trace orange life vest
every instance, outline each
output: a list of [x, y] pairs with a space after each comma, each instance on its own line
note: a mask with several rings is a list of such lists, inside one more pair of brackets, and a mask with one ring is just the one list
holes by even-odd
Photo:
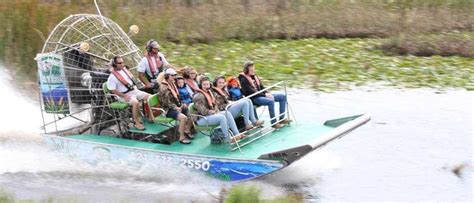
[[194, 80], [187, 78], [189, 79], [185, 79], [185, 83], [195, 92], [199, 91], [199, 88], [195, 85], [194, 81], [195, 82]]
[[257, 85], [259, 88], [260, 86], [260, 78], [259, 80], [258, 76], [255, 75], [255, 80], [253, 79], [249, 76], [242, 72], [243, 73], [238, 74], [244, 76], [255, 90], [258, 91]]
[[[159, 73], [162, 68], [163, 62], [162, 63], [162, 58], [158, 55], [160, 54], [154, 54], [148, 53], [146, 54], [145, 54], [152, 76], [149, 76], [153, 79], [155, 79], [157, 74]], [[152, 61], [152, 56], [155, 60], [156, 64], [157, 67], [155, 67]]]
[[163, 82], [162, 80], [162, 84], [166, 85], [167, 87], [171, 92], [174, 98], [176, 98], [177, 101], [179, 101], [179, 95], [178, 90], [174, 83], [169, 84], [168, 82], [164, 80]]
[[132, 82], [132, 84], [131, 84], [117, 71], [113, 68], [112, 67], [111, 72], [126, 88], [127, 86], [128, 91], [126, 92], [133, 90], [135, 84], [132, 78], [133, 78], [133, 75], [127, 68], [123, 67], [122, 69], [126, 74]]
[[209, 91], [207, 91], [199, 89], [197, 90], [202, 93], [205, 97], [207, 101], [209, 106], [214, 109], [216, 102], [214, 95]]
[[230, 95], [228, 91], [226, 89], [222, 90], [223, 89], [213, 87], [213, 88], [219, 95], [223, 96], [227, 99]]

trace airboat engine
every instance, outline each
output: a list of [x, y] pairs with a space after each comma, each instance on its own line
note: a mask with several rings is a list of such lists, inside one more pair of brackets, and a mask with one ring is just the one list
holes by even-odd
[[[91, 126], [108, 119], [103, 117], [109, 110], [105, 104], [103, 85], [109, 76], [110, 60], [117, 55], [122, 56], [129, 67], [134, 72], [143, 55], [140, 50], [118, 24], [107, 18], [100, 15], [86, 14], [79, 14], [69, 16], [59, 23], [48, 36], [41, 53], [35, 58], [38, 62], [38, 76], [41, 94], [43, 118], [52, 118], [52, 122], [44, 120], [45, 126], [56, 124], [69, 120], [73, 122], [79, 122], [79, 125]], [[132, 25], [130, 34], [137, 34], [138, 28]], [[80, 114], [85, 114], [87, 118]]]

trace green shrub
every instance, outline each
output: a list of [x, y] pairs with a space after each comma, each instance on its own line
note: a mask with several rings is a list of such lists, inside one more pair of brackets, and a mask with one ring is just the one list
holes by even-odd
[[227, 203], [257, 203], [261, 201], [260, 198], [260, 190], [254, 186], [243, 186], [239, 185], [241, 186], [235, 186], [231, 188], [225, 201]]
[[440, 56], [451, 56], [474, 57], [474, 33], [444, 33], [442, 34], [432, 34], [428, 35], [424, 34], [418, 35], [403, 35], [391, 38], [381, 45], [379, 48], [389, 55], [404, 55], [427, 56], [439, 55]]

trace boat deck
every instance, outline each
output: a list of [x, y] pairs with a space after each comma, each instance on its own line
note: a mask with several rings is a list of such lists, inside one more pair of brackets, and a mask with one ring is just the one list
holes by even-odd
[[190, 154], [197, 155], [235, 158], [256, 159], [261, 155], [267, 153], [299, 146], [311, 143], [313, 140], [335, 128], [319, 124], [292, 124], [269, 134], [241, 148], [242, 152], [238, 150], [230, 151], [230, 145], [226, 144], [211, 144], [209, 137], [200, 133], [193, 139], [191, 144], [185, 145], [178, 142], [175, 142], [170, 145], [118, 138], [109, 136], [103, 136], [88, 134], [67, 136], [69, 138], [87, 141], [131, 147], [152, 150]]

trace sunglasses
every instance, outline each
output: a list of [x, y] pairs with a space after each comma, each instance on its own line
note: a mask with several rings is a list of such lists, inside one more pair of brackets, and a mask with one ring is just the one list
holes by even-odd
[[117, 62], [117, 64], [124, 64], [124, 62]]
[[169, 76], [177, 76], [177, 74], [172, 74]]

